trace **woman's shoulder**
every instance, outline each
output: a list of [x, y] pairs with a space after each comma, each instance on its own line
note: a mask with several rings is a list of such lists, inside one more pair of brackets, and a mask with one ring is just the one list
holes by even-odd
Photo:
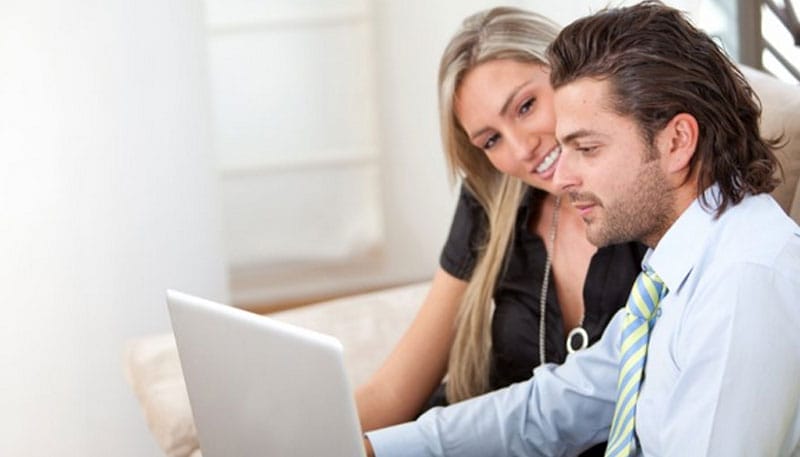
[[482, 206], [477, 198], [474, 193], [466, 182], [462, 182], [460, 186], [458, 204], [459, 206], [464, 205], [473, 209], [484, 211]]
[[457, 204], [448, 235], [440, 256], [440, 266], [451, 275], [462, 280], [468, 280], [476, 263], [479, 248], [484, 238], [488, 221], [485, 211], [477, 199], [464, 183], [462, 184]]

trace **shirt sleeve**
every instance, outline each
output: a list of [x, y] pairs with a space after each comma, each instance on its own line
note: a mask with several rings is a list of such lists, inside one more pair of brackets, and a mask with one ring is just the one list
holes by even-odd
[[538, 367], [530, 380], [443, 408], [434, 408], [420, 417], [417, 421], [367, 433], [377, 457], [436, 456], [468, 457], [497, 456], [559, 456], [574, 455], [607, 438], [615, 404], [620, 334], [624, 309], [616, 314], [600, 341], [588, 349], [569, 356], [563, 365], [548, 364]]
[[664, 455], [748, 456], [757, 455], [796, 455], [797, 437], [800, 433], [797, 412], [800, 401], [800, 337], [797, 307], [798, 277], [790, 278], [785, 275], [800, 273], [797, 267], [780, 270], [753, 264], [744, 264], [725, 271], [713, 279], [726, 286], [715, 287], [695, 300], [684, 316], [685, 323], [677, 343], [674, 358], [679, 373], [663, 428]]
[[468, 189], [462, 184], [458, 201], [448, 237], [440, 256], [440, 266], [451, 275], [462, 280], [469, 280], [476, 263], [480, 246], [484, 239], [488, 223], [485, 212], [480, 204]]

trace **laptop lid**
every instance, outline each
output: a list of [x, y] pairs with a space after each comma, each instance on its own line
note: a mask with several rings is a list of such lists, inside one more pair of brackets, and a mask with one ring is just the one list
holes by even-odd
[[283, 456], [310, 457], [351, 457], [364, 455], [363, 444], [352, 393], [343, 363], [342, 345], [335, 338], [274, 320], [267, 317], [172, 290], [167, 292], [168, 307], [203, 457], [260, 457]]

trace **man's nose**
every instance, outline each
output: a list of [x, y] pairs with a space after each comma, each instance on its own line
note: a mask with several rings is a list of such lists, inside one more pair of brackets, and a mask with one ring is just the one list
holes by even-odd
[[553, 178], [553, 182], [558, 189], [562, 191], [568, 191], [580, 184], [579, 178], [576, 172], [575, 155], [562, 147], [561, 153], [557, 162]]

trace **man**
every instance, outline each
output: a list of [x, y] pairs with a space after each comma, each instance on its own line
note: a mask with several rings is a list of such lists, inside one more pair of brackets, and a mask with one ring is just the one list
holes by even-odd
[[564, 29], [549, 49], [559, 140], [563, 148], [555, 179], [585, 219], [588, 239], [598, 246], [638, 239], [650, 247], [628, 305], [615, 316], [599, 343], [569, 357], [563, 366], [543, 365], [531, 380], [448, 407], [431, 410], [415, 422], [368, 433], [367, 449], [379, 457], [410, 456], [572, 456], [594, 444], [608, 439], [607, 455], [712, 456], [800, 456], [800, 231], [768, 194], [775, 186], [776, 159], [757, 128], [760, 110], [746, 81], [708, 36], [695, 29], [680, 13], [653, 1], [631, 7], [608, 10], [578, 21]]

